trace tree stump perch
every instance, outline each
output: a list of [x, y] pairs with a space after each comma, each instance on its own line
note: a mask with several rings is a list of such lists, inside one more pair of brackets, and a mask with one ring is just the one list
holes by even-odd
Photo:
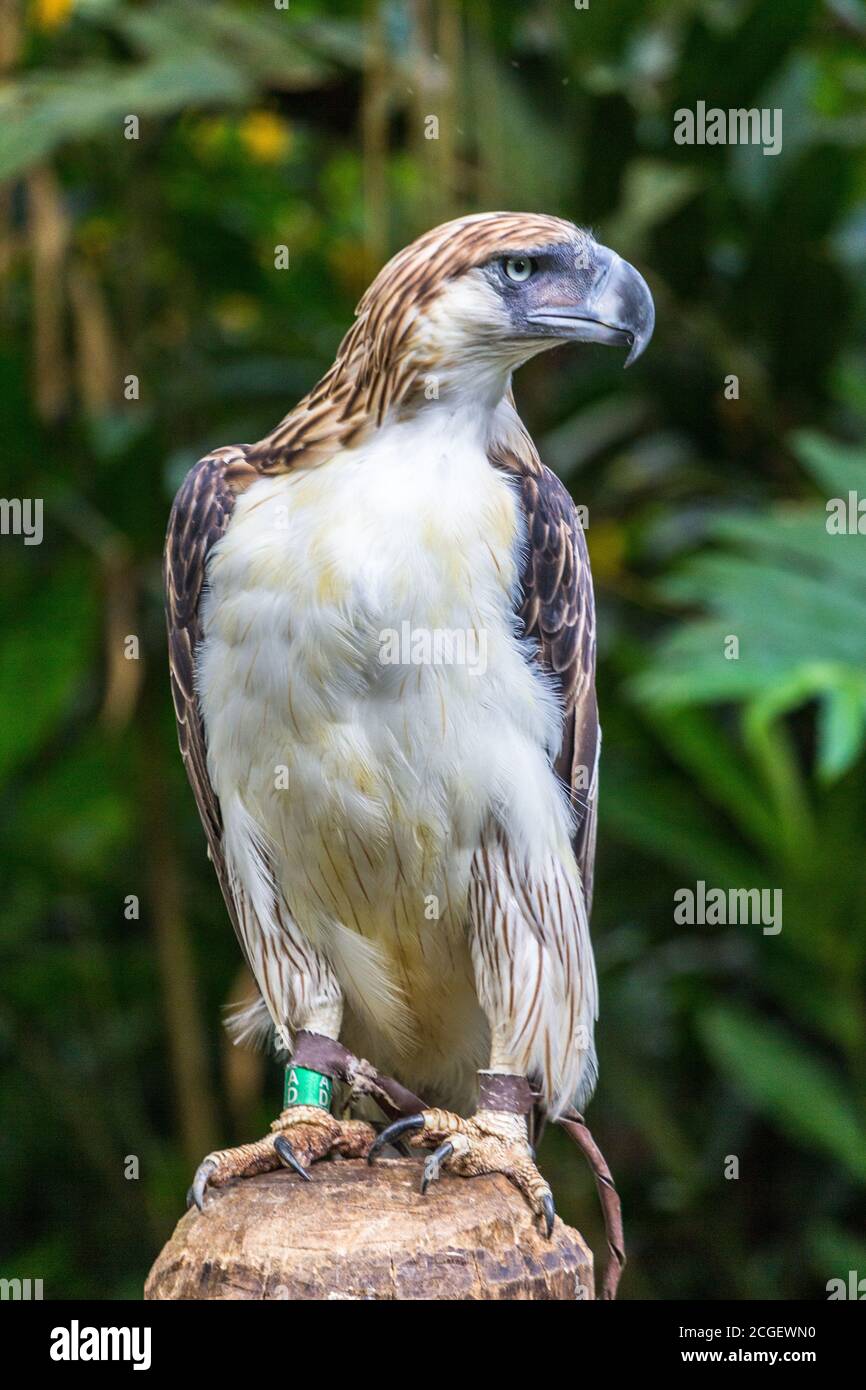
[[594, 1297], [592, 1254], [579, 1234], [557, 1218], [551, 1240], [541, 1235], [521, 1194], [501, 1174], [466, 1179], [444, 1175], [424, 1197], [420, 1192], [421, 1163], [414, 1159], [382, 1159], [371, 1167], [361, 1160], [324, 1162], [313, 1167], [309, 1184], [283, 1169], [210, 1191], [203, 1213], [187, 1211], [157, 1259], [145, 1284], [145, 1299], [268, 1300], [588, 1300]]

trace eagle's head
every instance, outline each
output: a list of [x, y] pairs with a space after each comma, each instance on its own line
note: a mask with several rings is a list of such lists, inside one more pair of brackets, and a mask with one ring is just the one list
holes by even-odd
[[337, 448], [359, 442], [372, 430], [441, 401], [449, 407], [447, 420], [461, 407], [481, 425], [507, 396], [512, 371], [537, 353], [564, 341], [616, 344], [627, 349], [626, 366], [637, 358], [649, 342], [654, 326], [654, 305], [646, 282], [632, 266], [569, 221], [542, 215], [502, 212], [465, 216], [432, 229], [395, 255], [378, 274], [357, 306], [355, 322], [342, 341], [333, 366], [307, 396], [267, 437], [248, 449], [247, 459], [264, 472], [285, 469], [302, 455], [308, 462], [329, 458]]
[[634, 267], [570, 222], [549, 216], [501, 212], [467, 216], [434, 228], [397, 254], [378, 274], [358, 306], [358, 318], [350, 337], [355, 348], [362, 346], [365, 369], [380, 375], [424, 374], [493, 396], [501, 392], [512, 370], [540, 351], [563, 342], [587, 342], [620, 345], [627, 349], [626, 366], [637, 358], [648, 344], [654, 325], [654, 305], [646, 282]]

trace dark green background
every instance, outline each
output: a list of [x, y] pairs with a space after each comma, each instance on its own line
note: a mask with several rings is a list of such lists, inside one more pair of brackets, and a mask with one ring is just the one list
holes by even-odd
[[[0, 927], [2, 938], [0, 1197], [4, 1275], [44, 1279], [45, 1295], [139, 1296], [145, 1271], [179, 1214], [192, 1166], [211, 1145], [258, 1136], [279, 1105], [277, 1064], [227, 1048], [220, 1008], [241, 991], [240, 962], [174, 742], [161, 613], [160, 549], [171, 498], [184, 472], [209, 446], [260, 437], [324, 371], [370, 273], [413, 235], [450, 214], [506, 206], [571, 216], [643, 268], [657, 298], [657, 336], [640, 365], [623, 375], [618, 352], [569, 349], [529, 365], [517, 379], [518, 404], [545, 457], [586, 506], [599, 606], [600, 697], [605, 735], [594, 934], [601, 976], [600, 1086], [588, 1116], [621, 1186], [630, 1256], [624, 1297], [824, 1297], [828, 1279], [866, 1271], [866, 1018], [863, 995], [866, 889], [866, 536], [828, 536], [825, 501], [866, 486], [864, 308], [866, 256], [866, 10], [860, 0], [592, 0], [586, 12], [563, 0], [484, 3], [228, 3], [37, 0], [5, 7], [0, 32], [0, 285], [3, 496], [45, 499], [44, 544], [0, 537], [4, 618], [0, 680]], [[673, 144], [674, 111], [696, 104], [783, 109], [783, 152]], [[673, 893], [702, 879], [712, 886], [782, 888], [785, 926], [773, 937], [754, 926], [677, 926]], [[603, 1251], [596, 1199], [580, 1159], [554, 1134], [541, 1155], [563, 1213]], [[274, 270], [275, 245], [289, 246], [290, 270]], [[726, 635], [740, 638], [739, 661], [723, 659]], [[425, 116], [439, 116], [439, 140], [424, 140]], [[139, 376], [140, 399], [123, 400], [127, 375]], [[139, 139], [123, 138], [127, 115], [139, 116]], [[128, 635], [140, 638], [140, 660], [124, 658]], [[739, 377], [739, 399], [724, 398], [727, 375]], [[724, 1177], [727, 1156], [739, 1158], [739, 1179]]]

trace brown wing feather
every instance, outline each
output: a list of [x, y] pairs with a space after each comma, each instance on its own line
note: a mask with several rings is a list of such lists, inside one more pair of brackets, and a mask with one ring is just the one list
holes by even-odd
[[243, 945], [223, 851], [223, 828], [219, 803], [208, 776], [205, 731], [196, 692], [196, 658], [201, 635], [200, 602], [206, 578], [206, 561], [211, 548], [226, 531], [237, 494], [259, 475], [247, 461], [245, 445], [214, 450], [190, 470], [175, 498], [168, 525], [164, 558], [164, 574], [170, 675], [180, 749], [207, 838], [209, 850], [235, 930]]
[[588, 913], [591, 907], [595, 853], [600, 735], [595, 688], [595, 614], [591, 572], [584, 534], [572, 499], [558, 478], [540, 462], [528, 434], [522, 431], [516, 447], [496, 452], [491, 461], [517, 476], [525, 516], [528, 545], [521, 577], [521, 599], [518, 611], [527, 635], [538, 639], [540, 661], [556, 680], [564, 706], [563, 740], [555, 767], [568, 788], [577, 821], [573, 845], [583, 881]]
[[589, 911], [591, 906], [595, 849], [600, 735], [595, 687], [595, 613], [591, 574], [585, 538], [572, 499], [557, 477], [543, 465], [538, 473], [524, 475], [521, 489], [530, 540], [522, 578], [522, 600], [520, 611], [527, 634], [539, 638], [541, 661], [557, 679], [565, 709], [563, 740], [556, 767], [570, 791], [576, 817], [574, 845]]

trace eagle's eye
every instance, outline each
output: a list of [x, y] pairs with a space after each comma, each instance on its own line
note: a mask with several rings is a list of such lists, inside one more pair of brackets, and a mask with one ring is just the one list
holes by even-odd
[[523, 282], [529, 279], [536, 269], [536, 265], [532, 258], [525, 256], [507, 257], [503, 263], [503, 269], [506, 277], [515, 282]]

